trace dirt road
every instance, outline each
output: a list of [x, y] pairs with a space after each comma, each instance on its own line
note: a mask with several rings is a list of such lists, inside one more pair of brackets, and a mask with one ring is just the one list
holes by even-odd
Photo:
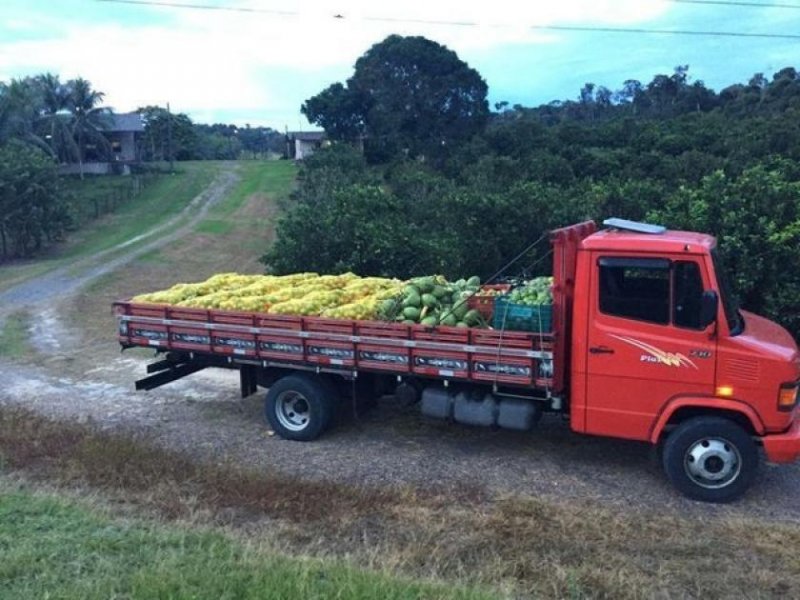
[[800, 522], [800, 466], [764, 467], [760, 480], [743, 500], [731, 506], [711, 506], [683, 499], [669, 486], [646, 445], [572, 435], [565, 421], [555, 418], [545, 419], [536, 432], [528, 434], [465, 427], [425, 421], [414, 408], [401, 409], [389, 399], [383, 399], [376, 410], [359, 419], [345, 416], [334, 430], [315, 443], [293, 443], [268, 435], [261, 413], [262, 392], [242, 401], [238, 396], [238, 381], [234, 373], [206, 371], [149, 393], [134, 393], [132, 382], [143, 374], [149, 354], [136, 349], [121, 356], [111, 342], [89, 352], [77, 342], [66, 347], [58, 339], [79, 340], [82, 330], [72, 326], [54, 299], [64, 300], [98, 277], [111, 272], [149, 250], [184, 236], [237, 181], [233, 168], [226, 168], [183, 214], [146, 236], [154, 239], [133, 249], [121, 247], [27, 282], [0, 295], [0, 305], [6, 313], [22, 307], [36, 312], [32, 337], [38, 351], [29, 361], [0, 362], [0, 403], [25, 406], [43, 414], [66, 419], [93, 420], [101, 426], [138, 432], [170, 447], [186, 450], [203, 459], [235, 462], [260, 469], [281, 471], [312, 479], [330, 479], [377, 486], [389, 484], [473, 490], [488, 497], [506, 494], [537, 494], [560, 501], [584, 502], [626, 510], [719, 517], [742, 516]]
[[182, 237], [204, 218], [210, 208], [224, 198], [237, 181], [235, 165], [228, 163], [208, 187], [196, 197], [176, 216], [143, 234], [113, 247], [36, 277], [0, 293], [0, 318], [20, 308], [31, 309], [50, 304], [55, 299], [60, 300], [77, 292], [81, 287], [103, 275], [110, 273], [140, 256]]

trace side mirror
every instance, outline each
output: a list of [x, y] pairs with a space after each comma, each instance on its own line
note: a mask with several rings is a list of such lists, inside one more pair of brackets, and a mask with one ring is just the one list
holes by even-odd
[[717, 317], [719, 298], [716, 292], [712, 290], [707, 290], [703, 292], [701, 299], [700, 312], [700, 326], [704, 329], [715, 321]]

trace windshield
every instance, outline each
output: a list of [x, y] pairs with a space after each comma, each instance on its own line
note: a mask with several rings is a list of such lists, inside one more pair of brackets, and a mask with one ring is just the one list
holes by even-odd
[[744, 330], [744, 320], [739, 310], [738, 300], [732, 292], [726, 272], [719, 257], [717, 249], [715, 248], [710, 251], [713, 262], [721, 300], [728, 325], [731, 335], [738, 335]]

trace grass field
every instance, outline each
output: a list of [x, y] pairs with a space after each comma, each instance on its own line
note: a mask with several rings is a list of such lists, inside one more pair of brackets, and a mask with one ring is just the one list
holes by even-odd
[[161, 248], [148, 252], [123, 268], [92, 283], [70, 303], [66, 313], [70, 322], [81, 328], [82, 338], [87, 345], [112, 348], [116, 341], [108, 334], [116, 327], [108, 308], [113, 301], [170, 286], [179, 282], [201, 281], [218, 272], [236, 271], [246, 273], [262, 273], [264, 268], [259, 259], [272, 242], [279, 203], [287, 198], [294, 185], [298, 167], [287, 161], [273, 161], [267, 162], [243, 161], [237, 164], [238, 183], [224, 199], [209, 210], [207, 218], [200, 222], [190, 234]]
[[[113, 213], [106, 215], [84, 227], [73, 235], [63, 251], [62, 258], [75, 258], [92, 254], [130, 240], [163, 222], [178, 213], [211, 182], [220, 169], [220, 163], [212, 161], [198, 161], [194, 162], [179, 163], [174, 174], [161, 174], [150, 180], [137, 197], [119, 206]], [[74, 192], [79, 195], [85, 187], [85, 193], [90, 193], [94, 187], [104, 185], [102, 180], [96, 181], [89, 179], [73, 182]]]
[[[0, 291], [23, 281], [82, 258], [135, 239], [150, 229], [176, 215], [211, 182], [220, 169], [220, 163], [208, 161], [180, 163], [176, 174], [162, 174], [149, 177], [137, 196], [116, 206], [115, 210], [87, 223], [85, 214], [82, 219], [83, 226], [69, 235], [67, 241], [49, 250], [47, 254], [33, 259], [0, 265]], [[112, 177], [108, 178], [89, 178], [82, 180], [70, 180], [67, 185], [83, 208], [79, 212], [92, 211], [85, 206], [94, 204], [92, 198], [103, 198], [114, 193], [115, 186], [130, 185], [129, 178]]]
[[0, 357], [5, 358], [17, 358], [25, 354], [28, 347], [28, 315], [21, 312], [17, 312], [8, 316], [0, 325]]
[[[243, 581], [269, 582], [256, 572], [259, 564], [276, 564], [299, 568], [294, 559], [311, 555], [324, 560], [334, 555], [350, 567], [330, 578], [342, 598], [371, 597], [447, 597], [440, 588], [403, 588], [395, 593], [385, 578], [361, 584], [351, 579], [353, 565], [403, 577], [451, 582], [454, 587], [471, 586], [491, 590], [495, 597], [614, 598], [715, 598], [791, 596], [800, 584], [800, 527], [793, 523], [715, 516], [709, 518], [654, 514], [607, 508], [587, 502], [518, 496], [489, 499], [474, 494], [392, 487], [369, 488], [328, 481], [309, 482], [287, 474], [245, 470], [235, 465], [204, 463], [139, 438], [99, 431], [89, 426], [50, 421], [21, 410], [0, 409], [0, 462], [7, 475], [18, 474], [33, 481], [99, 495], [109, 505], [164, 520], [225, 527], [247, 541], [257, 540], [290, 559], [274, 563], [247, 562], [224, 545], [220, 570], [209, 564], [208, 575], [237, 587]], [[103, 586], [117, 567], [115, 554], [105, 558], [106, 570], [94, 573], [85, 561], [99, 561], [108, 551], [88, 540], [64, 558], [44, 527], [32, 522], [29, 531], [19, 531], [10, 518], [0, 514], [0, 531], [26, 542], [19, 549], [0, 538], [0, 582], [16, 573], [21, 586], [59, 583], [59, 572], [85, 573], [85, 586], [95, 579]], [[203, 583], [206, 566], [195, 553], [196, 540], [187, 545], [186, 566], [152, 540], [174, 539], [167, 529], [125, 551], [129, 540], [117, 536], [118, 551], [130, 553], [119, 561], [132, 564], [123, 573], [138, 581], [148, 569], [145, 558], [151, 552], [158, 577], [172, 582], [178, 598], [189, 594], [184, 576]], [[290, 587], [283, 598], [313, 598], [316, 591]], [[208, 581], [209, 598], [225, 592]], [[86, 538], [85, 528], [74, 524], [76, 538]], [[142, 588], [156, 597], [161, 588]], [[115, 531], [112, 524], [97, 529]], [[101, 587], [96, 598], [110, 591]]]
[[165, 526], [161, 523], [109, 517], [87, 507], [52, 496], [11, 489], [0, 490], [0, 596], [17, 600], [38, 599], [96, 599], [121, 598], [150, 600], [154, 598], [263, 599], [390, 599], [450, 598], [479, 599], [487, 596], [457, 588], [418, 582], [354, 568], [338, 562], [298, 558], [286, 558], [213, 531]]
[[279, 199], [285, 197], [293, 187], [297, 174], [297, 168], [295, 164], [289, 161], [275, 161], [267, 163], [255, 161], [242, 161], [240, 165], [242, 182], [222, 203], [215, 206], [210, 212], [210, 217], [223, 218], [230, 217], [250, 199], [254, 196], [263, 196], [267, 194], [274, 198]]
[[[227, 234], [235, 229], [252, 224], [241, 219], [240, 213], [247, 203], [257, 199], [264, 199], [269, 198], [274, 200], [286, 197], [293, 187], [297, 172], [296, 166], [288, 161], [275, 161], [270, 163], [252, 162], [241, 162], [240, 167], [241, 182], [232, 193], [227, 196], [225, 200], [212, 208], [209, 212], [208, 218], [201, 222], [196, 229], [199, 233], [216, 234]], [[258, 222], [264, 224], [263, 219]]]

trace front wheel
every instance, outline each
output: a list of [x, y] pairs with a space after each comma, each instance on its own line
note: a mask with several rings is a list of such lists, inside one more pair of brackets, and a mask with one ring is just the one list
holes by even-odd
[[672, 484], [686, 496], [701, 501], [721, 503], [730, 502], [742, 496], [752, 483], [758, 470], [759, 459], [757, 447], [750, 435], [736, 423], [721, 417], [696, 417], [683, 422], [667, 437], [663, 450], [663, 467]]
[[265, 415], [273, 430], [284, 439], [303, 441], [310, 441], [320, 436], [329, 426], [333, 417], [335, 401], [335, 387], [319, 376], [298, 374], [284, 377], [273, 384], [266, 395], [265, 406]]

